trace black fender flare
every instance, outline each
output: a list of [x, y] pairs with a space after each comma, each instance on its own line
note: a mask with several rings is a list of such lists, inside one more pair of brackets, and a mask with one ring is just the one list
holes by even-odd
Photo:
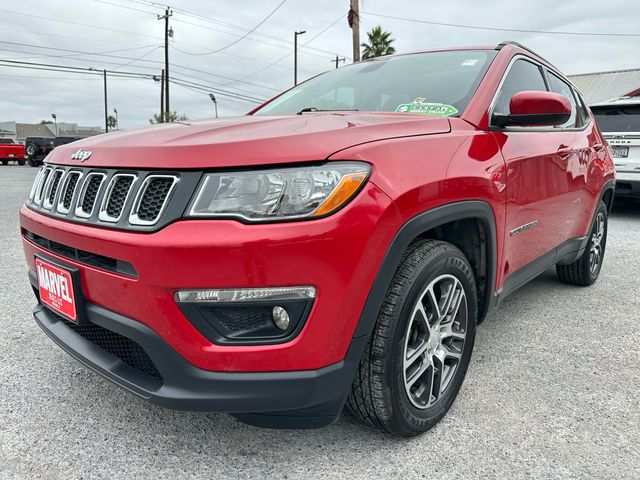
[[353, 338], [357, 338], [370, 335], [373, 330], [378, 315], [391, 282], [400, 264], [403, 255], [410, 243], [417, 237], [427, 231], [453, 221], [473, 218], [482, 221], [489, 235], [486, 243], [488, 271], [487, 283], [488, 287], [485, 298], [485, 310], [479, 314], [484, 315], [495, 306], [496, 253], [497, 249], [495, 216], [492, 209], [488, 202], [480, 200], [470, 200], [457, 202], [440, 206], [419, 214], [409, 220], [399, 229], [386, 251], [373, 283], [353, 334]]

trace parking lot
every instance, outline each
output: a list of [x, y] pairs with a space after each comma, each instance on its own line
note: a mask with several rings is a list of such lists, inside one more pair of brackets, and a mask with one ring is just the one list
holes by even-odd
[[263, 430], [243, 425], [228, 415], [174, 412], [148, 405], [81, 366], [47, 338], [30, 317], [34, 299], [26, 274], [16, 214], [37, 171], [27, 167], [0, 167], [0, 275], [2, 286], [0, 301], [0, 478], [503, 478], [640, 478], [640, 293], [640, 204], [617, 202], [610, 220], [606, 258], [600, 278], [595, 286], [584, 289], [561, 284], [552, 269], [511, 296], [479, 329], [474, 354], [464, 387], [450, 412], [438, 426], [420, 437], [403, 441], [364, 427], [345, 416], [328, 428], [308, 431]]

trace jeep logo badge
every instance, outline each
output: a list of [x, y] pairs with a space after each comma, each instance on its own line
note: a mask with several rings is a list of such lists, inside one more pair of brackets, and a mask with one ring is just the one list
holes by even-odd
[[87, 161], [85, 160], [89, 159], [92, 154], [92, 152], [90, 151], [86, 151], [81, 149], [72, 154], [70, 159], [75, 160], [79, 160], [82, 162]]

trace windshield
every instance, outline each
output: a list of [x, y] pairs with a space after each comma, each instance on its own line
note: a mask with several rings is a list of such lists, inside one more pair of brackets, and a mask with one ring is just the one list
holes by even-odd
[[640, 105], [632, 106], [600, 107], [592, 107], [592, 111], [599, 127], [602, 132], [640, 132]]
[[255, 114], [289, 114], [303, 111], [340, 110], [360, 110], [456, 116], [463, 112], [474, 93], [496, 52], [488, 50], [476, 51], [463, 50], [413, 54], [394, 57], [383, 57], [330, 71], [306, 82], [283, 94], [258, 110]]

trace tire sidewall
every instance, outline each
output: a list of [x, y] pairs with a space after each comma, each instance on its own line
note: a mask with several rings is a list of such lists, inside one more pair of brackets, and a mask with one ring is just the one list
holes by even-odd
[[[473, 272], [462, 252], [455, 248], [450, 248], [426, 260], [420, 267], [415, 270], [411, 285], [402, 301], [402, 306], [397, 314], [392, 342], [392, 348], [386, 365], [389, 376], [388, 381], [393, 387], [389, 391], [392, 408], [399, 413], [398, 418], [402, 424], [397, 426], [406, 433], [418, 434], [434, 425], [446, 414], [454, 400], [462, 384], [470, 359], [473, 348], [477, 318], [477, 294]], [[454, 378], [442, 398], [433, 406], [423, 410], [415, 407], [407, 396], [404, 385], [403, 358], [405, 340], [412, 310], [424, 288], [433, 280], [444, 274], [453, 275], [460, 281], [465, 291], [468, 311], [467, 335], [462, 357]]]
[[[584, 263], [591, 283], [595, 282], [599, 275], [602, 268], [606, 251], [606, 246], [608, 230], [608, 213], [606, 205], [601, 201], [598, 205], [594, 218], [592, 227], [589, 233], [589, 238], [587, 246], [584, 253], [586, 261]], [[589, 262], [590, 253], [593, 240], [592, 239], [597, 227], [597, 218], [600, 213], [602, 213], [604, 218], [604, 230], [603, 237], [601, 241], [601, 254], [600, 263], [595, 272], [591, 272]]]
[[34, 157], [38, 153], [39, 149], [36, 144], [30, 143], [32, 144], [28, 144], [26, 148], [26, 152], [30, 157]]

